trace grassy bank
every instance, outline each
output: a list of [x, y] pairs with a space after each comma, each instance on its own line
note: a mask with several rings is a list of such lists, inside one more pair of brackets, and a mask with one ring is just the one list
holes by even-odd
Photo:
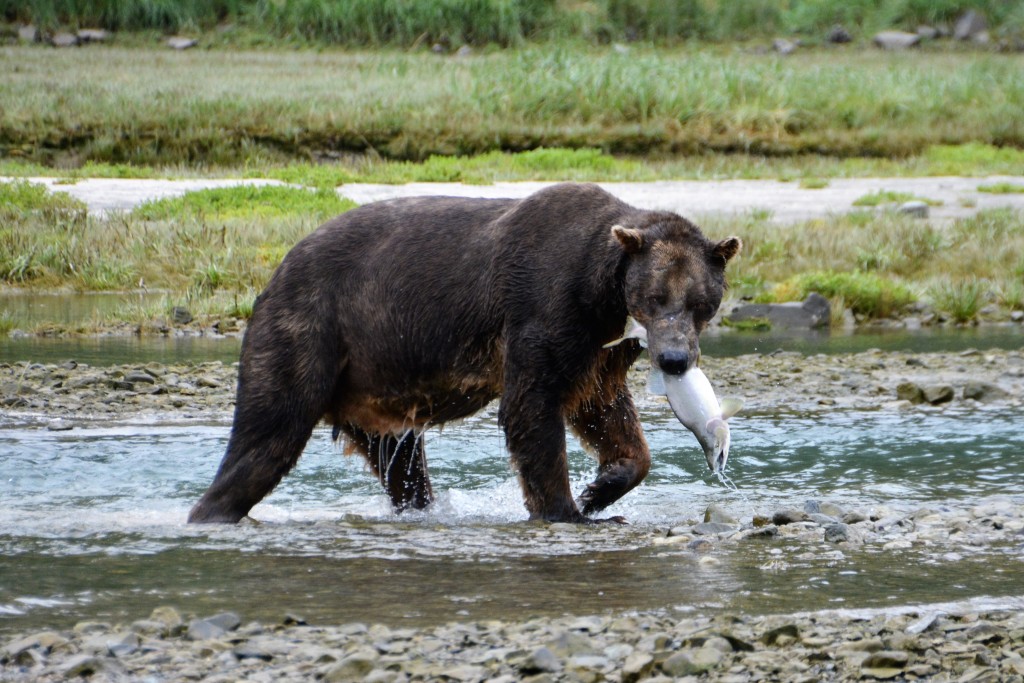
[[1017, 0], [862, 0], [854, 3], [841, 0], [591, 0], [587, 2], [544, 0], [359, 0], [324, 2], [317, 0], [177, 0], [0, 0], [0, 17], [12, 22], [32, 22], [45, 28], [97, 26], [116, 31], [209, 31], [219, 28], [219, 34], [235, 33], [235, 41], [264, 42], [284, 40], [312, 44], [334, 44], [372, 46], [407, 46], [422, 43], [515, 45], [525, 41], [579, 39], [598, 42], [617, 40], [739, 40], [781, 34], [819, 38], [837, 22], [857, 36], [888, 28], [911, 29], [921, 24], [951, 25], [967, 8], [983, 11], [997, 36], [1024, 30], [1024, 5]]
[[635, 46], [627, 55], [611, 49], [551, 45], [452, 58], [423, 53], [253, 52], [212, 51], [172, 53], [162, 50], [89, 47], [87, 53], [36, 48], [3, 48], [0, 63], [6, 74], [0, 94], [0, 149], [5, 159], [75, 168], [87, 162], [255, 168], [336, 158], [351, 153], [401, 160], [421, 160], [433, 155], [463, 155], [557, 147], [598, 149], [618, 155], [671, 156], [720, 152], [775, 156], [804, 155], [901, 158], [926, 152], [931, 146], [975, 143], [1024, 148], [1024, 80], [1020, 79], [1024, 56], [971, 53], [885, 53], [873, 51], [814, 51], [790, 59], [723, 48], [662, 50]]
[[[933, 145], [919, 154], [897, 159], [874, 157], [839, 157], [820, 155], [767, 156], [751, 154], [708, 154], [663, 157], [615, 156], [592, 149], [541, 148], [523, 152], [491, 152], [474, 156], [432, 156], [421, 162], [391, 160], [372, 155], [349, 155], [328, 163], [267, 161], [240, 166], [143, 166], [127, 164], [88, 162], [77, 168], [58, 168], [17, 160], [0, 161], [0, 177], [54, 177], [69, 184], [87, 178], [163, 178], [167, 179], [221, 177], [269, 178], [310, 187], [333, 188], [352, 182], [396, 184], [415, 182], [458, 182], [487, 185], [499, 181], [653, 181], [669, 179], [715, 180], [722, 179], [757, 179], [798, 180], [803, 188], [827, 188], [831, 179], [861, 177], [989, 176], [1018, 174], [1024, 166], [1024, 150], [973, 143], [962, 145]], [[1001, 183], [980, 188], [983, 192], [1004, 193], [1024, 191], [1017, 183]]]
[[[97, 291], [145, 288], [167, 292], [163, 298], [142, 303], [128, 295], [122, 308], [70, 331], [75, 333], [124, 321], [144, 329], [158, 329], [167, 323], [175, 306], [185, 306], [196, 316], [246, 318], [253, 300], [289, 249], [322, 221], [353, 206], [332, 192], [280, 187], [239, 187], [190, 193], [181, 198], [151, 202], [130, 213], [102, 218], [88, 215], [83, 206], [71, 198], [22, 181], [0, 184], [0, 284], [23, 288]], [[745, 242], [744, 252], [730, 267], [733, 297], [753, 296], [765, 301], [801, 300], [810, 290], [822, 293], [867, 319], [901, 314], [905, 306], [923, 299], [952, 320], [971, 321], [986, 304], [997, 304], [1004, 315], [1024, 307], [1024, 215], [1006, 210], [987, 211], [944, 227], [884, 211], [867, 211], [779, 228], [764, 214], [752, 213], [740, 222], [725, 218], [703, 225], [709, 235], [741, 234]], [[20, 325], [10, 315], [0, 323], [6, 331]]]

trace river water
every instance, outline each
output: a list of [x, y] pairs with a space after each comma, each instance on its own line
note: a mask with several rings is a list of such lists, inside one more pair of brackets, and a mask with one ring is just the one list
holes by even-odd
[[[871, 608], [983, 597], [1010, 599], [1024, 586], [1024, 551], [1021, 547], [913, 548], [894, 554], [874, 545], [851, 547], [783, 540], [719, 545], [709, 554], [655, 542], [669, 528], [698, 521], [709, 504], [716, 503], [741, 520], [814, 499], [860, 510], [960, 507], [998, 496], [1021, 502], [1024, 477], [1024, 413], [993, 410], [754, 415], [734, 417], [730, 473], [739, 490], [728, 490], [708, 475], [695, 442], [665, 409], [652, 407], [642, 415], [655, 462], [647, 482], [606, 512], [626, 516], [632, 524], [574, 528], [528, 523], [492, 410], [426, 436], [437, 503], [432, 511], [396, 517], [362, 461], [342, 455], [323, 429], [316, 432], [297, 468], [251, 515], [260, 522], [230, 527], [196, 527], [183, 524], [189, 508], [212, 478], [227, 440], [228, 424], [126, 424], [61, 432], [21, 429], [0, 431], [0, 632], [70, 625], [85, 618], [116, 622], [146, 617], [154, 607], [170, 603], [186, 614], [205, 615], [232, 609], [247, 619], [278, 620], [291, 611], [314, 623], [353, 621], [418, 626], [456, 620], [647, 610], [764, 613], [830, 608]], [[572, 442], [570, 457], [574, 491], [593, 476], [593, 461]]]
[[[453, 620], [605, 613], [627, 611], [779, 613], [829, 608], [875, 608], [982, 598], [997, 606], [1019, 600], [1024, 584], [1024, 547], [912, 547], [895, 553], [870, 544], [848, 548], [796, 540], [718, 544], [710, 554], [657, 542], [669, 528], [698, 522], [709, 504], [717, 504], [742, 521], [814, 499], [864, 511], [962, 508], [995, 497], [1024, 501], [1024, 410], [838, 411], [821, 414], [741, 414], [734, 418], [730, 476], [739, 488], [730, 491], [708, 475], [695, 441], [665, 408], [646, 407], [643, 418], [655, 463], [646, 483], [606, 512], [627, 517], [631, 525], [568, 529], [527, 523], [517, 482], [511, 472], [493, 410], [428, 435], [428, 458], [438, 502], [431, 512], [396, 517], [361, 460], [343, 456], [322, 429], [315, 434], [295, 471], [251, 514], [260, 521], [227, 528], [185, 526], [188, 509], [210, 482], [227, 442], [229, 424], [131, 421], [64, 432], [20, 428], [0, 430], [0, 633], [71, 625], [79, 620], [127, 621], [146, 617], [155, 606], [171, 604], [186, 614], [206, 615], [232, 609], [247, 619], [274, 621], [295, 612], [313, 623], [381, 622], [393, 625], [428, 625]], [[701, 339], [704, 353], [715, 357], [782, 350], [811, 354], [857, 352], [870, 348], [937, 351], [1024, 346], [1024, 330], [1020, 325], [963, 330], [879, 331], [848, 334], [710, 332]], [[0, 362], [167, 363], [238, 360], [239, 338], [175, 337], [1, 338]], [[17, 316], [80, 319], [83, 311], [121, 305], [119, 298], [106, 295], [70, 302], [59, 297], [6, 298], [24, 307]], [[594, 475], [593, 461], [570, 441], [572, 485], [578, 492]]]

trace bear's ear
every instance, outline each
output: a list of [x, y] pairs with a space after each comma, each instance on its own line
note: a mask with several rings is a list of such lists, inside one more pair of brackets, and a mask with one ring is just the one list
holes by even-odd
[[624, 251], [628, 254], [638, 253], [643, 248], [643, 234], [638, 230], [624, 227], [620, 225], [614, 225], [611, 229], [612, 235], [618, 240]]
[[742, 241], [737, 237], [733, 236], [725, 239], [714, 245], [712, 252], [715, 257], [722, 259], [723, 264], [727, 262], [739, 253], [742, 247]]

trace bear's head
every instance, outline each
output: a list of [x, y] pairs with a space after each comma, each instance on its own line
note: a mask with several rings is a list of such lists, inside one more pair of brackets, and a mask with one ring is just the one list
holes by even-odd
[[725, 272], [726, 263], [740, 251], [743, 242], [736, 236], [715, 242], [708, 240], [699, 229], [688, 221], [674, 214], [655, 214], [648, 224], [636, 226], [614, 225], [611, 230], [612, 236], [627, 255], [625, 295], [628, 312], [646, 331], [651, 361], [667, 375], [680, 375], [697, 363], [699, 356], [698, 337], [718, 311], [726, 285]]

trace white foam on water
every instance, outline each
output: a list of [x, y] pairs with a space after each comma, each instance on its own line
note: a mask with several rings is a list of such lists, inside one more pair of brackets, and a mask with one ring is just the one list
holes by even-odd
[[849, 619], [869, 620], [877, 616], [889, 617], [914, 614], [928, 614], [961, 615], [976, 612], [1016, 610], [1024, 610], [1024, 595], [990, 596], [985, 595], [956, 601], [933, 603], [900, 605], [877, 608], [842, 608], [801, 612], [794, 613], [797, 617], [831, 616]]

